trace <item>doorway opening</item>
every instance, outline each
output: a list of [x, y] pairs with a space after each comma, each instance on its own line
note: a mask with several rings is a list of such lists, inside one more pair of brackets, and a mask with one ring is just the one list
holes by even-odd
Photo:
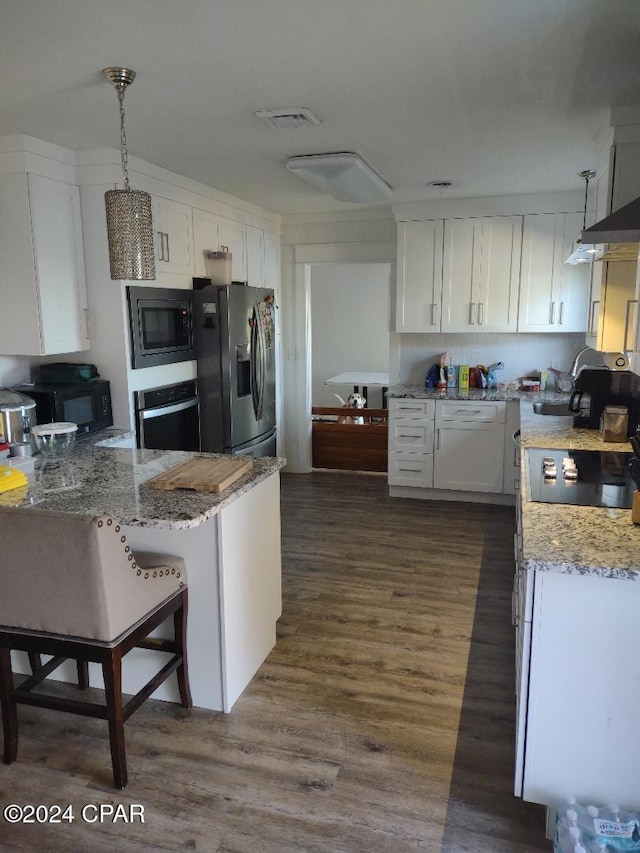
[[[310, 331], [307, 353], [310, 380], [312, 468], [385, 472], [387, 468], [387, 415], [384, 394], [389, 384], [389, 348], [391, 263], [325, 263], [310, 265], [309, 287]], [[344, 409], [356, 393], [360, 409]]]

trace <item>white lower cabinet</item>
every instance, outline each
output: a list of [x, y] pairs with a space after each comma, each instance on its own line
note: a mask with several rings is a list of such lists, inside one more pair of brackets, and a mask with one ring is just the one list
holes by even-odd
[[516, 707], [516, 752], [515, 759], [514, 794], [521, 797], [523, 784], [526, 727], [528, 708], [528, 694], [535, 572], [524, 568], [522, 557], [522, 538], [521, 515], [517, 504], [517, 513], [516, 532], [514, 536], [514, 552], [515, 570], [512, 597], [512, 621], [515, 631], [515, 685]]
[[437, 400], [436, 405], [433, 488], [478, 492], [503, 493], [505, 402], [486, 402]]
[[[517, 713], [526, 715], [517, 731], [523, 759], [521, 794], [525, 800], [550, 805], [574, 796], [579, 802], [600, 804], [615, 803], [638, 807], [638, 767], [640, 763], [637, 711], [640, 690], [638, 678], [637, 629], [640, 606], [640, 585], [630, 580], [538, 570], [535, 579], [529, 649], [524, 632], [519, 665], [528, 690]], [[519, 780], [516, 775], [516, 793], [520, 793]]]
[[32, 174], [17, 173], [0, 176], [0, 297], [3, 307], [0, 313], [0, 353], [12, 355], [37, 355], [60, 354], [89, 349], [89, 333], [79, 191], [74, 185]]
[[504, 450], [503, 494], [518, 495], [520, 484], [520, 402], [510, 401], [506, 403]]
[[433, 400], [392, 399], [389, 403], [389, 438], [388, 481], [390, 485], [414, 486], [424, 488], [431, 488], [433, 484], [433, 449], [435, 404]]

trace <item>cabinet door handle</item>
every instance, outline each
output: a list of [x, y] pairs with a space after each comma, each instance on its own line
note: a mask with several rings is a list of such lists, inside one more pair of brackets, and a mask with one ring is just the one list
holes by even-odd
[[556, 304], [554, 300], [553, 302], [551, 302], [550, 311], [549, 324], [554, 326], [555, 322], [555, 308]]
[[157, 233], [157, 256], [159, 261], [164, 261], [164, 247], [163, 232], [159, 231]]
[[475, 322], [475, 303], [471, 302], [470, 305], [469, 324], [474, 326]]
[[479, 303], [478, 304], [478, 315], [477, 313], [478, 318], [477, 323], [478, 321], [478, 325], [483, 325], [483, 303], [481, 302]]
[[597, 335], [597, 328], [594, 330], [595, 319], [596, 315], [596, 306], [600, 306], [600, 300], [593, 300], [591, 304], [591, 313], [590, 318], [589, 329], [590, 335], [594, 336]]
[[440, 450], [440, 430], [438, 427], [435, 431], [435, 441], [434, 445], [436, 450]]
[[166, 240], [166, 254], [164, 260], [167, 262], [171, 261], [170, 260], [170, 253], [169, 238], [169, 234], [165, 232], [164, 236]]
[[628, 344], [628, 339], [629, 331], [631, 326], [630, 317], [631, 314], [630, 309], [632, 305], [637, 305], [638, 300], [632, 299], [634, 300], [627, 300], [626, 305], [626, 309], [625, 326], [623, 342], [624, 342], [623, 347], [624, 351], [629, 351], [633, 349], [633, 342], [630, 347]]
[[559, 318], [558, 322], [560, 326], [564, 324], [564, 310], [565, 302], [561, 300], [560, 305], [559, 314]]
[[433, 326], [437, 325], [437, 303], [432, 303], [431, 308], [431, 325], [434, 325]]
[[90, 340], [91, 336], [91, 323], [90, 312], [88, 308], [83, 309], [85, 325], [85, 335], [86, 339]]

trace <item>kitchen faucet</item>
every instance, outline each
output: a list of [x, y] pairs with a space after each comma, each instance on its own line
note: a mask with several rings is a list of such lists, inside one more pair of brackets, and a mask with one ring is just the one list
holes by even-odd
[[583, 346], [576, 354], [570, 367], [568, 371], [568, 375], [574, 380], [576, 379], [579, 369], [578, 367], [580, 359], [583, 354], [587, 352], [598, 352], [592, 348], [588, 346]]

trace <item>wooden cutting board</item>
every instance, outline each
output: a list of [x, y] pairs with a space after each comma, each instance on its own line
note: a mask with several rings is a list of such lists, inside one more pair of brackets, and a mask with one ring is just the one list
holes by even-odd
[[197, 491], [218, 493], [222, 491], [252, 468], [252, 460], [244, 458], [214, 459], [197, 458], [189, 460], [158, 476], [148, 482], [150, 488], [165, 490], [188, 489]]

